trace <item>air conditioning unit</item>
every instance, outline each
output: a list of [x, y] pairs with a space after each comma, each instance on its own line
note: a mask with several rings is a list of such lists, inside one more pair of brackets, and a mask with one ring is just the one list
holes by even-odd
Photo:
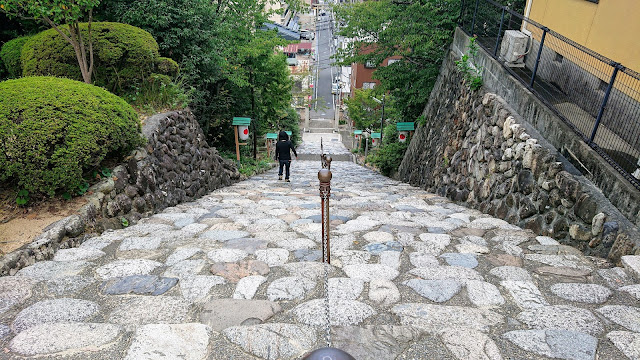
[[528, 52], [527, 49], [527, 45], [529, 41], [529, 37], [521, 31], [515, 30], [506, 30], [502, 40], [500, 52], [500, 59], [504, 61], [506, 66], [513, 67], [518, 67], [522, 68], [525, 67], [525, 56]]

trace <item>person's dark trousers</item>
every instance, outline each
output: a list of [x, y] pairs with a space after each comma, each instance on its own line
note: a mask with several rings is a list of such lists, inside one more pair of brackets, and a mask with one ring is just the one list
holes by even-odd
[[290, 175], [290, 168], [291, 160], [279, 160], [279, 176], [282, 176], [283, 174], [283, 166], [286, 167], [286, 174], [285, 179], [289, 179]]

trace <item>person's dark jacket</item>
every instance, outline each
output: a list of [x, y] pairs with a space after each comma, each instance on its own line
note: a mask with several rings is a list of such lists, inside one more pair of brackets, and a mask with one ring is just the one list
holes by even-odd
[[297, 157], [296, 151], [288, 137], [285, 131], [281, 131], [279, 135], [279, 140], [276, 145], [276, 150], [275, 152], [276, 160], [291, 160], [290, 150], [292, 150], [295, 156]]

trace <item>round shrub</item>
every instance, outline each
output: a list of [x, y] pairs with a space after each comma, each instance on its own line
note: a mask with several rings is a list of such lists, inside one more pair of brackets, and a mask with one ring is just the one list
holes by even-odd
[[163, 57], [159, 57], [156, 62], [156, 72], [174, 78], [179, 74], [179, 67], [176, 61], [170, 58]]
[[[151, 73], [159, 56], [158, 51], [158, 45], [150, 33], [139, 28], [127, 24], [104, 22], [92, 23], [92, 32], [94, 56], [94, 72], [93, 83], [116, 93], [121, 94]], [[82, 80], [81, 74], [75, 53], [72, 46], [53, 29], [49, 29], [34, 36], [23, 46], [22, 58], [23, 76], [53, 76], [64, 77], [76, 80]], [[88, 38], [87, 23], [82, 23], [80, 27], [84, 39]]]
[[17, 78], [22, 76], [21, 55], [21, 51], [24, 45], [31, 37], [30, 36], [18, 37], [20, 38], [13, 39], [5, 43], [2, 47], [0, 51], [0, 57], [10, 77]]
[[19, 79], [0, 82], [0, 157], [0, 181], [10, 180], [31, 193], [54, 195], [57, 191], [68, 191], [74, 193], [83, 182], [83, 172], [100, 164], [107, 156], [112, 157], [126, 154], [142, 143], [138, 118], [132, 107], [120, 98], [98, 87], [69, 79], [50, 77], [26, 77]]

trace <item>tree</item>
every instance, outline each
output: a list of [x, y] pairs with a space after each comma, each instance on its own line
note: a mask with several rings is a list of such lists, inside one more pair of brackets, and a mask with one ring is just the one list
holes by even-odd
[[373, 89], [356, 89], [352, 97], [344, 100], [347, 106], [348, 116], [354, 123], [356, 128], [364, 130], [367, 129], [374, 129], [378, 123], [379, 124], [381, 115], [378, 103], [373, 98]]
[[209, 141], [217, 147], [233, 147], [233, 135], [230, 123], [233, 116], [245, 116], [252, 117], [260, 132], [277, 126], [287, 119], [291, 100], [291, 82], [285, 59], [274, 52], [274, 47], [286, 44], [274, 31], [259, 30], [267, 20], [266, 4], [268, 0], [140, 0], [136, 1], [122, 0], [102, 0], [99, 15], [106, 20], [124, 22], [141, 28], [151, 33], [157, 41], [162, 55], [174, 59], [180, 64], [181, 74], [185, 84], [194, 89], [194, 99], [190, 106], [196, 115]]
[[[417, 118], [424, 108], [439, 72], [441, 62], [451, 41], [452, 36], [460, 10], [460, 0], [412, 0], [400, 2], [395, 0], [382, 0], [357, 3], [345, 3], [334, 8], [336, 15], [343, 26], [339, 34], [354, 40], [344, 49], [340, 49], [335, 58], [343, 65], [372, 63], [378, 66], [373, 76], [382, 82], [376, 90], [380, 92], [389, 92], [396, 98], [398, 110], [407, 121]], [[379, 66], [387, 57], [394, 56], [401, 56], [402, 60], [389, 66]]]
[[[72, 45], [79, 65], [84, 82], [90, 84], [93, 70], [93, 49], [91, 35], [91, 26], [93, 15], [93, 8], [99, 4], [100, 0], [32, 0], [28, 1], [18, 0], [0, 0], [0, 8], [9, 15], [21, 18], [37, 20], [46, 24], [53, 28], [67, 41]], [[80, 31], [79, 23], [83, 20], [85, 16], [88, 16], [88, 39], [84, 39]]]

